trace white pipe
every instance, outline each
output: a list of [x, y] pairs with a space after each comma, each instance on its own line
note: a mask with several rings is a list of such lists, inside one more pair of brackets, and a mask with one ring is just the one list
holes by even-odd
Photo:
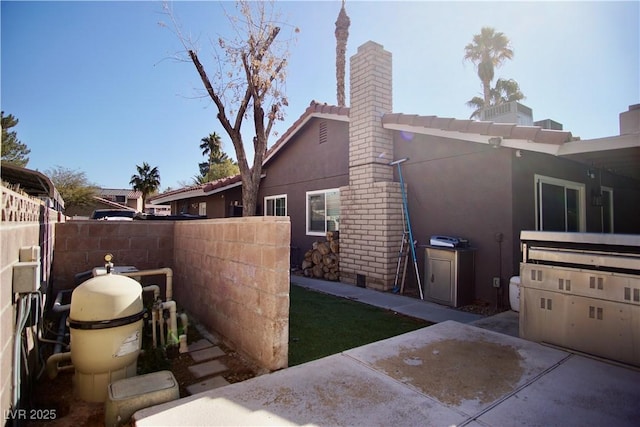
[[16, 329], [14, 337], [14, 349], [13, 386], [13, 397], [12, 408], [17, 409], [20, 401], [21, 366], [21, 359], [20, 359], [22, 347], [22, 332], [26, 324], [31, 308], [31, 297], [30, 293], [25, 295], [20, 295], [18, 302], [19, 303], [16, 324]]
[[186, 336], [188, 333], [188, 316], [185, 314], [187, 313], [181, 313], [179, 316], [181, 320], [181, 323], [183, 327], [183, 334]]
[[164, 268], [145, 270], [126, 272], [118, 273], [121, 275], [129, 277], [136, 277], [158, 275], [162, 274], [166, 275], [166, 301], [172, 300], [172, 281], [173, 273], [171, 268], [166, 267]]
[[56, 378], [58, 373], [61, 369], [65, 369], [67, 367], [60, 368], [59, 365], [60, 362], [67, 361], [71, 360], [71, 352], [67, 352], [63, 353], [56, 353], [52, 355], [47, 359], [46, 366], [48, 377], [52, 380]]
[[144, 292], [153, 290], [154, 294], [154, 301], [158, 299], [159, 299], [160, 293], [160, 287], [157, 285], [147, 285], [142, 288], [143, 293]]
[[179, 344], [179, 340], [177, 328], [176, 303], [175, 301], [168, 301], [161, 303], [161, 309], [169, 309], [170, 314], [168, 332], [167, 345]]
[[179, 343], [180, 341], [179, 349], [179, 353], [186, 353], [188, 352], [187, 337], [185, 334], [179, 336]]
[[153, 348], [157, 348], [157, 341], [156, 330], [157, 324], [156, 326], [157, 320], [157, 311], [156, 309], [152, 309], [152, 338]]
[[160, 344], [163, 348], [165, 346], [164, 325], [164, 318], [161, 308], [159, 311], [158, 319], [159, 327], [160, 340]]

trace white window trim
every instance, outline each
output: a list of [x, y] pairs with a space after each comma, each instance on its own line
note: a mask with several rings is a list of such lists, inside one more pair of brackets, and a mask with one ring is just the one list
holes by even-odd
[[309, 203], [309, 196], [317, 194], [324, 194], [334, 192], [340, 193], [339, 188], [333, 188], [329, 189], [309, 191], [306, 192], [305, 201], [305, 217], [306, 231], [306, 235], [313, 236], [326, 236], [326, 196], [325, 199], [325, 222], [324, 220], [325, 227], [325, 231], [321, 232], [314, 231], [310, 231], [310, 226]]
[[206, 202], [199, 202], [198, 207], [198, 213], [200, 216], [204, 216], [208, 215], [206, 213]]
[[552, 185], [564, 187], [567, 189], [572, 189], [578, 191], [578, 199], [579, 211], [578, 226], [579, 232], [584, 232], [586, 225], [586, 207], [585, 184], [541, 175], [535, 174], [534, 179], [535, 214], [535, 222], [536, 230], [541, 230], [540, 219], [542, 215], [541, 208], [539, 205], [538, 189], [540, 184], [544, 183]]
[[[267, 200], [274, 200], [274, 208], [275, 208], [275, 201], [278, 199], [284, 198], [285, 204], [285, 212], [284, 216], [288, 216], [288, 205], [287, 194], [282, 194], [278, 195], [266, 196], [264, 198], [263, 207], [264, 205], [263, 211], [263, 215], [266, 216], [271, 216], [267, 214]], [[274, 213], [275, 213], [275, 209], [274, 209]], [[278, 215], [274, 215], [272, 216], [276, 216]]]

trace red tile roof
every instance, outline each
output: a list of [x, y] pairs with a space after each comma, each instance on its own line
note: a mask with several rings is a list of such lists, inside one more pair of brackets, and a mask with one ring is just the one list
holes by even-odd
[[192, 186], [188, 187], [185, 187], [174, 190], [167, 191], [163, 193], [158, 194], [150, 198], [148, 201], [151, 202], [158, 198], [176, 195], [182, 193], [189, 192], [195, 190], [202, 189], [207, 184], [201, 184]]
[[524, 126], [513, 124], [463, 120], [433, 116], [425, 116], [409, 115], [398, 113], [392, 113], [383, 115], [382, 124], [391, 124], [406, 125], [419, 128], [425, 128], [491, 136], [499, 136], [505, 139], [522, 139], [538, 143], [559, 145], [572, 140], [572, 136], [570, 132], [544, 129], [536, 126]]
[[241, 182], [241, 176], [242, 175], [239, 174], [229, 177], [222, 178], [215, 181], [210, 182], [204, 185], [203, 190], [206, 193], [222, 188], [235, 183]]

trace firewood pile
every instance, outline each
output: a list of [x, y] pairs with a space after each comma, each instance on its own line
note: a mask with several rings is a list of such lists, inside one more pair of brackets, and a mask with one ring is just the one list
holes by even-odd
[[339, 281], [339, 232], [335, 231], [329, 231], [326, 235], [326, 240], [314, 242], [311, 249], [306, 252], [301, 266], [304, 276], [309, 277], [321, 278], [326, 280], [335, 281]]

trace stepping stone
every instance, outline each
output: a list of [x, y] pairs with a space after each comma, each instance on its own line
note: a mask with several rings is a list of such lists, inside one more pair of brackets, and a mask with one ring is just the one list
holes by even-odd
[[215, 377], [196, 383], [186, 387], [189, 394], [192, 395], [217, 388], [225, 386], [230, 384], [221, 376], [215, 376]]
[[223, 350], [216, 346], [217, 347], [212, 347], [196, 351], [190, 352], [190, 355], [195, 362], [201, 362], [207, 360], [214, 359], [222, 356], [226, 354]]
[[188, 346], [188, 351], [191, 352], [201, 350], [213, 346], [213, 344], [209, 341], [205, 339], [200, 339], [200, 340], [196, 342], [189, 345]]
[[212, 360], [212, 361], [201, 363], [194, 365], [188, 367], [189, 371], [193, 374], [195, 378], [201, 378], [221, 373], [229, 369], [224, 363], [223, 363], [218, 360]]

